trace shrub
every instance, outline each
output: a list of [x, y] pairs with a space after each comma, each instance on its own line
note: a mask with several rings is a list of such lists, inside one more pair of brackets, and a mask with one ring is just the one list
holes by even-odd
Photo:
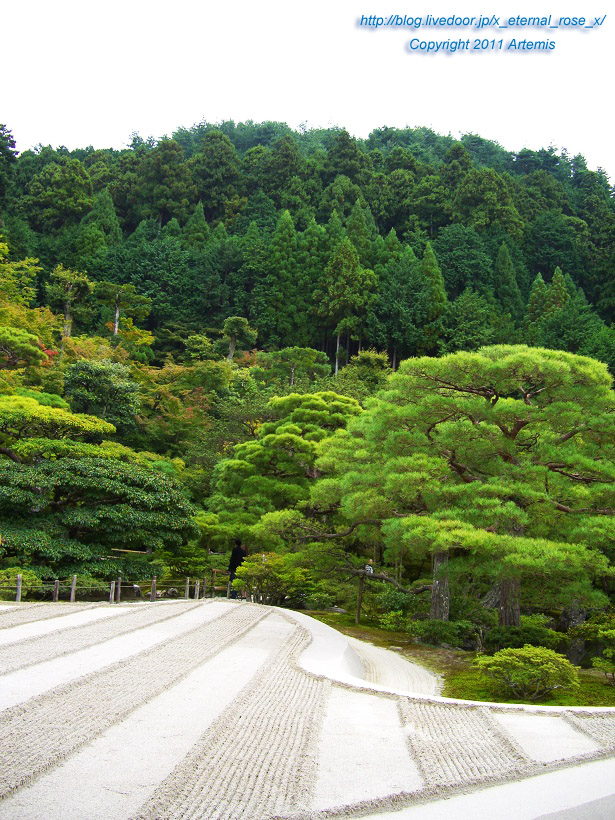
[[378, 617], [378, 621], [380, 628], [390, 631], [403, 631], [407, 626], [407, 617], [402, 610], [397, 610], [388, 612]]
[[596, 657], [592, 658], [592, 665], [596, 668], [602, 670], [608, 681], [615, 686], [615, 629], [601, 631], [598, 636], [600, 640], [609, 644], [603, 651], [601, 657]]
[[412, 635], [419, 638], [422, 642], [435, 645], [446, 644], [457, 647], [462, 646], [465, 642], [474, 640], [476, 632], [476, 627], [472, 622], [463, 620], [457, 621], [427, 620], [423, 621], [411, 621], [408, 626], [408, 632]]
[[579, 685], [577, 669], [562, 655], [548, 648], [527, 645], [522, 648], [508, 648], [500, 650], [492, 656], [484, 656], [476, 658], [473, 663], [480, 672], [492, 679], [496, 687], [520, 699], [533, 701], [543, 698], [550, 693], [558, 689], [576, 689]]
[[410, 606], [410, 596], [407, 594], [387, 584], [386, 588], [377, 596], [377, 604], [380, 610], [385, 613], [400, 612], [406, 614]]
[[31, 592], [42, 589], [42, 583], [40, 579], [33, 571], [16, 567], [7, 568], [0, 571], [0, 600], [15, 600], [16, 594], [17, 575], [21, 573], [22, 579], [22, 599], [27, 597]]
[[489, 630], [484, 637], [484, 645], [488, 652], [494, 652], [506, 648], [520, 648], [527, 645], [542, 646], [551, 649], [560, 649], [568, 642], [567, 635], [542, 626], [523, 625], [518, 627], [513, 626], [507, 627], [496, 627]]

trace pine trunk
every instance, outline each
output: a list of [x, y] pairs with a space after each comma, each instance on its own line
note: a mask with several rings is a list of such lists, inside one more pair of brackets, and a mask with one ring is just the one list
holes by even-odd
[[114, 328], [113, 335], [116, 336], [118, 335], [119, 327], [120, 312], [120, 308], [118, 304], [117, 306], [116, 304], [115, 309]]
[[520, 626], [520, 581], [517, 579], [505, 578], [501, 580], [500, 591], [499, 618], [499, 626]]
[[393, 348], [392, 365], [392, 370], [395, 371], [397, 366], [397, 352], [396, 347]]
[[448, 578], [445, 574], [448, 561], [448, 551], [438, 551], [433, 554], [432, 564], [433, 566], [433, 580], [431, 596], [431, 603], [430, 618], [433, 620], [438, 620], [449, 621], [449, 616], [450, 603], [449, 584]]
[[364, 580], [365, 580], [363, 574], [358, 577], [358, 583], [357, 604], [355, 616], [355, 624], [359, 625], [362, 605], [363, 596]]

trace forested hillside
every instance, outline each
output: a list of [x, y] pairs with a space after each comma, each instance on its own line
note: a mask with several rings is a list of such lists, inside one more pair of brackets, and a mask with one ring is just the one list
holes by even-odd
[[[158, 140], [135, 137], [126, 150], [41, 147], [18, 154], [10, 129], [0, 125], [0, 573], [26, 569], [45, 579], [77, 573], [89, 578], [201, 573], [211, 565], [226, 566], [226, 553], [237, 538], [270, 555], [267, 580], [254, 563], [250, 583], [271, 583], [268, 600], [341, 601], [369, 555], [392, 577], [407, 605], [409, 585], [431, 590], [431, 618], [473, 618], [476, 602], [497, 587], [504, 623], [519, 623], [519, 594], [527, 585], [526, 606], [605, 606], [612, 548], [613, 410], [610, 375], [615, 369], [615, 203], [607, 175], [554, 148], [513, 153], [474, 134], [457, 141], [425, 129], [378, 128], [362, 141], [339, 129], [294, 131], [281, 122], [195, 125]], [[459, 598], [449, 595], [449, 575], [457, 581]]]

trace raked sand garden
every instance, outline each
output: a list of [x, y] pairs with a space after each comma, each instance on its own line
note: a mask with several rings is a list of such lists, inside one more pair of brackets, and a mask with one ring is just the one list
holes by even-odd
[[0, 820], [73, 819], [155, 820], [159, 818], [292, 819], [363, 817], [427, 819], [485, 817], [507, 820], [606, 818], [615, 816], [615, 709], [523, 706], [455, 701], [441, 697], [439, 677], [394, 653], [345, 636], [307, 616], [287, 610], [223, 600], [119, 604], [4, 604], [0, 613]]

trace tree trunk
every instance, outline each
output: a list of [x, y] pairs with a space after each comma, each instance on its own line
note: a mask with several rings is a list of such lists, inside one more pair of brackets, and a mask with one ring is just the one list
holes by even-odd
[[397, 362], [397, 352], [396, 347], [393, 348], [392, 365], [392, 370], [394, 371], [396, 370]]
[[[578, 600], [573, 602], [570, 606], [564, 613], [567, 629], [569, 629], [584, 623], [586, 619], [586, 612], [581, 606]], [[572, 638], [566, 655], [572, 664], [579, 665], [585, 653], [585, 640], [581, 638]]]
[[120, 312], [120, 308], [119, 304], [116, 304], [115, 307], [114, 328], [113, 335], [116, 336], [118, 335], [119, 327]]
[[227, 357], [227, 361], [232, 362], [236, 347], [237, 340], [233, 337], [232, 337], [229, 342], [229, 351]]
[[362, 604], [364, 583], [364, 575], [358, 575], [358, 582], [357, 603], [355, 617], [355, 624], [360, 624], [360, 617]]
[[347, 331], [346, 338], [346, 353], [345, 362], [347, 366], [349, 362], [350, 346], [350, 338], [349, 331]]
[[335, 366], [335, 377], [337, 377], [339, 370], [339, 358], [340, 338], [341, 334], [338, 333], [337, 336], [336, 343]]
[[295, 374], [295, 366], [291, 366], [290, 379], [290, 387], [294, 386]]
[[500, 592], [499, 615], [499, 626], [520, 626], [520, 583], [519, 579], [505, 578], [501, 580]]
[[449, 619], [450, 599], [448, 578], [445, 574], [448, 561], [448, 551], [438, 551], [433, 554], [432, 562], [433, 570], [433, 582], [431, 596], [431, 602], [430, 619], [448, 621]]
[[64, 307], [64, 320], [62, 334], [62, 338], [67, 338], [71, 336], [72, 324], [72, 318], [70, 310], [70, 302], [65, 302]]

